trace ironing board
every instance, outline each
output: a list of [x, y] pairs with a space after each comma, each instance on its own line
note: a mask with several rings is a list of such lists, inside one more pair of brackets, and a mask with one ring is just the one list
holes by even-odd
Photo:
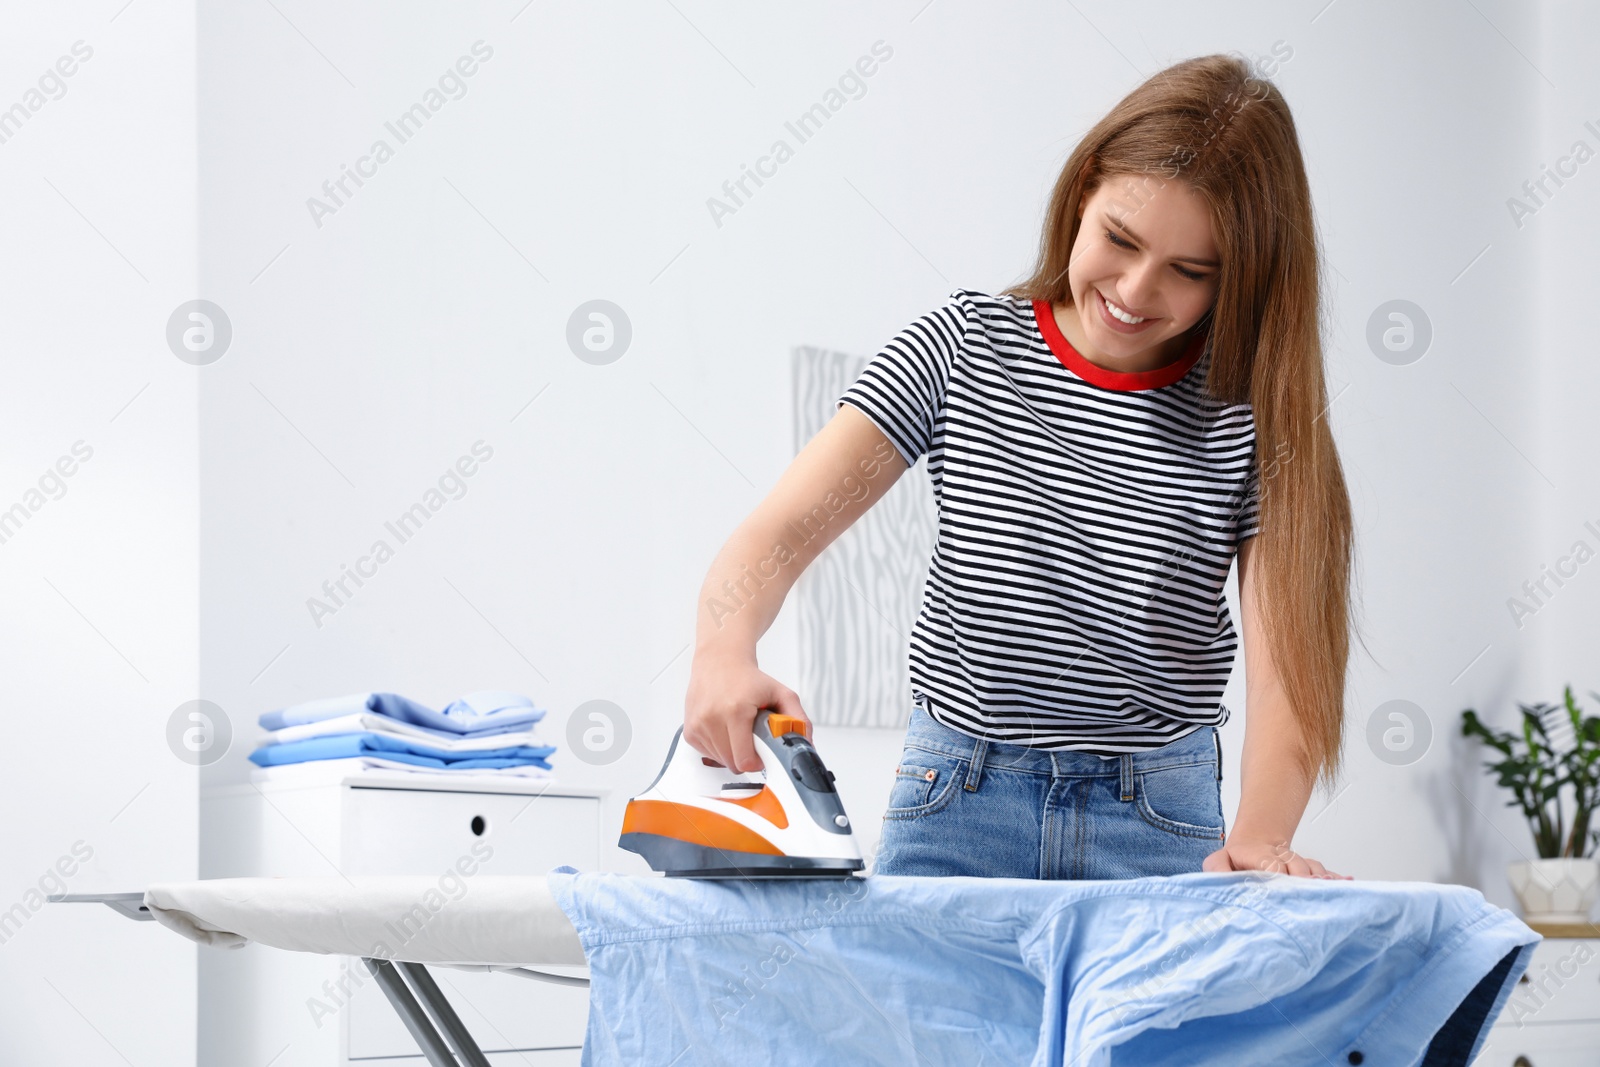
[[[857, 986], [859, 1019], [886, 1020], [890, 1039], [872, 1063], [901, 1064], [902, 1009], [913, 1004], [922, 1023], [974, 1045], [959, 1063], [986, 1062], [992, 1040], [1006, 1039], [1017, 1063], [1068, 1064], [1087, 1048], [1104, 1064], [1109, 1048], [1082, 1034], [1091, 1021], [1134, 1049], [1160, 1063], [1239, 1062], [1235, 1023], [1266, 1020], [1261, 1040], [1300, 1047], [1312, 1021], [1339, 1059], [1359, 1063], [1375, 1049], [1427, 1048], [1426, 1064], [1466, 1064], [1523, 973], [1540, 935], [1468, 887], [1422, 883], [1326, 883], [1304, 878], [1197, 872], [1163, 878], [1077, 883], [1015, 879], [894, 877], [744, 881], [639, 877], [558, 867], [546, 877], [479, 875], [459, 897], [445, 899], [435, 876], [222, 879], [155, 884], [140, 892], [52, 895], [53, 902], [93, 901], [215, 947], [239, 947], [251, 941], [291, 951], [358, 957], [373, 977], [432, 1067], [489, 1067], [488, 1059], [427, 971], [430, 966], [499, 972], [568, 985], [588, 985], [587, 978], [550, 969], [593, 967], [585, 1055], [613, 1053], [606, 1063], [681, 1062], [680, 1042], [713, 1016], [725, 1030], [716, 1063], [793, 1062], [835, 1067], [840, 1048], [794, 1044], [815, 1033], [816, 1014], [794, 1010], [805, 998], [748, 995], [726, 1004], [718, 982], [770, 977], [751, 953], [751, 931], [768, 934], [779, 949], [823, 937], [816, 952], [768, 952], [762, 959], [782, 966], [791, 991], [835, 986], [843, 959], [886, 980]], [[977, 980], [990, 1000], [985, 1028], [971, 1026], [971, 1007], [946, 1003], [939, 994]], [[675, 975], [639, 1001], [639, 976]], [[1196, 1057], [1202, 1037], [1228, 1059]], [[1181, 1021], [1188, 1031], [1173, 1048], [1160, 1045]], [[1356, 1014], [1360, 1033], [1346, 1033], [1345, 1009]], [[1381, 959], [1391, 968], [1376, 980], [1370, 965]], [[1247, 944], [1251, 966], [1232, 966]], [[1278, 1056], [1242, 1062], [1295, 1062]]]
[[[284, 950], [359, 957], [391, 1003], [432, 1067], [489, 1067], [488, 1060], [426, 968], [431, 965], [470, 971], [491, 971], [554, 984], [588, 986], [587, 977], [552, 972], [543, 968], [583, 968], [587, 962], [579, 937], [542, 877], [478, 875], [463, 896], [425, 913], [426, 922], [415, 922], [420, 902], [439, 890], [436, 876], [322, 878], [235, 878], [153, 884], [144, 891], [56, 894], [47, 898], [54, 903], [102, 902], [127, 918], [158, 923], [203, 945], [238, 948], [252, 941]], [[377, 948], [397, 942], [396, 930], [406, 933], [401, 944], [380, 954]]]

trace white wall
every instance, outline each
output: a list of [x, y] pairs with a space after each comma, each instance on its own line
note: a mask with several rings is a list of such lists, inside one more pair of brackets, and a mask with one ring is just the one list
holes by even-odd
[[[1408, 7], [1344, 4], [1310, 15], [1239, 4], [1231, 18], [1054, 7], [831, 7], [752, 18], [710, 7], [615, 5], [615, 20], [544, 5], [472, 5], [450, 14], [303, 13], [294, 30], [269, 8], [208, 8], [202, 71], [202, 253], [207, 279], [237, 325], [236, 348], [203, 379], [205, 688], [249, 738], [259, 711], [315, 695], [387, 687], [435, 702], [487, 684], [525, 690], [550, 707], [553, 741], [571, 708], [596, 697], [621, 704], [636, 728], [631, 750], [608, 767], [563, 766], [617, 790], [609, 815], [651, 775], [682, 712], [696, 591], [712, 554], [788, 463], [788, 349], [801, 342], [868, 353], [957, 285], [998, 290], [1028, 268], [1048, 190], [1075, 138], [1140, 78], [1183, 56], [1219, 49], [1288, 57], [1274, 75], [1296, 111], [1328, 256], [1332, 411], [1358, 512], [1367, 644], [1352, 666], [1349, 790], [1314, 798], [1299, 844], [1335, 868], [1370, 877], [1474, 880], [1503, 899], [1503, 845], [1484, 817], [1516, 836], [1492, 795], [1467, 803], [1450, 783], [1479, 778], [1456, 736], [1460, 708], [1498, 709], [1535, 692], [1528, 632], [1507, 629], [1504, 596], [1525, 574], [1538, 498], [1536, 396], [1528, 386], [1529, 323], [1506, 312], [1536, 294], [1537, 240], [1508, 233], [1503, 200], [1537, 160], [1542, 81], [1500, 34], [1537, 53], [1538, 29], [1519, 8]], [[333, 616], [314, 624], [306, 603], [479, 438], [495, 458]], [[818, 740], [861, 810], [882, 807], [899, 735], [822, 730]], [[1395, 297], [1419, 303], [1435, 325], [1432, 350], [1409, 367], [1380, 362], [1364, 341], [1372, 309]], [[594, 297], [617, 302], [633, 322], [632, 348], [614, 364], [591, 367], [566, 347], [567, 316]], [[1434, 738], [1419, 761], [1400, 767], [1376, 759], [1365, 738], [1370, 714], [1397, 697], [1422, 708]], [[383, 129], [479, 39], [494, 53], [407, 144]], [[815, 138], [799, 145], [784, 127], [880, 41], [891, 54]], [[398, 150], [319, 227], [305, 202], [380, 136]], [[705, 203], [782, 136], [797, 149], [736, 213], [714, 221]], [[781, 617], [761, 648], [763, 667], [783, 679], [796, 675], [790, 620]], [[1228, 726], [1229, 766], [1237, 769], [1243, 715]], [[211, 777], [240, 773], [246, 744]], [[1242, 710], [1242, 671], [1227, 700]]]
[[[1283, 31], [1297, 48], [1279, 80], [1296, 112], [1329, 263], [1330, 409], [1356, 510], [1365, 649], [1353, 648], [1343, 791], [1313, 797], [1295, 843], [1301, 851], [1359, 877], [1453, 881], [1476, 885], [1498, 904], [1512, 904], [1504, 873], [1509, 841], [1526, 845], [1526, 834], [1478, 766], [1479, 753], [1459, 737], [1460, 711], [1470, 706], [1505, 725], [1540, 683], [1528, 669], [1535, 646], [1506, 625], [1505, 596], [1521, 575], [1538, 499], [1537, 477], [1524, 456], [1536, 453], [1538, 408], [1526, 377], [1539, 340], [1517, 307], [1537, 294], [1538, 245], [1508, 235], [1504, 203], [1537, 158], [1538, 78], [1503, 33], [1529, 54], [1538, 51], [1537, 18], [1517, 5], [1405, 5], [1339, 5], [1326, 8], [1314, 24]], [[1400, 367], [1379, 360], [1367, 341], [1369, 319], [1381, 305], [1398, 298], [1418, 304], [1432, 325], [1432, 345], [1420, 360]], [[1368, 736], [1369, 723], [1390, 700], [1410, 701], [1421, 712], [1408, 763], [1387, 763]], [[1242, 744], [1242, 729], [1229, 728], [1234, 754]]]
[[[1582, 139], [1591, 157], [1549, 197], [1518, 233], [1507, 220], [1499, 223], [1503, 239], [1530, 241], [1540, 250], [1535, 284], [1542, 328], [1537, 360], [1523, 344], [1506, 350], [1536, 394], [1540, 477], [1532, 478], [1539, 495], [1539, 510], [1522, 517], [1533, 526], [1526, 554], [1518, 560], [1516, 587], [1505, 595], [1521, 595], [1520, 587], [1560, 568], [1571, 577], [1545, 583], [1549, 594], [1533, 616], [1524, 618], [1519, 636], [1538, 652], [1535, 682], [1539, 699], [1560, 702], [1563, 688], [1571, 684], [1576, 701], [1593, 715], [1600, 704], [1600, 583], [1600, 463], [1594, 424], [1600, 381], [1592, 322], [1596, 287], [1595, 248], [1600, 239], [1600, 73], [1583, 55], [1586, 45], [1600, 35], [1600, 13], [1592, 4], [1559, 0], [1544, 25], [1539, 64], [1550, 81], [1539, 80], [1542, 104], [1538, 151], [1525, 160], [1520, 181], [1538, 179], [1541, 163], [1552, 168]], [[1586, 562], [1577, 563], [1579, 540], [1587, 546]], [[1508, 610], [1501, 628], [1512, 627]]]
[[0, 1028], [0, 1062], [19, 1065], [192, 1064], [195, 1045], [195, 945], [96, 905], [44, 904], [46, 893], [111, 891], [197, 876], [196, 770], [168, 749], [166, 728], [174, 709], [199, 695], [197, 368], [177, 360], [164, 339], [169, 314], [196, 294], [194, 14], [181, 5], [33, 5], [8, 13], [0, 40], [0, 109], [24, 106], [0, 127], [0, 194], [5, 388], [0, 391], [0, 507], [17, 517], [0, 546], [0, 589], [6, 741], [0, 752]]
[[[650, 779], [681, 716], [698, 586], [715, 551], [791, 460], [789, 350], [799, 343], [869, 353], [957, 286], [996, 291], [1026, 273], [1050, 187], [1076, 139], [1125, 92], [1161, 66], [1204, 51], [1293, 49], [1275, 77], [1295, 111], [1329, 261], [1331, 414], [1357, 509], [1367, 648], [1352, 662], [1347, 789], [1314, 799], [1297, 844], [1332, 867], [1364, 878], [1460, 880], [1509, 905], [1503, 870], [1527, 836], [1456, 735], [1464, 706], [1509, 723], [1516, 702], [1600, 688], [1590, 653], [1600, 584], [1586, 569], [1519, 630], [1505, 600], [1600, 518], [1587, 425], [1594, 378], [1582, 330], [1598, 197], [1583, 172], [1519, 231], [1504, 202], [1600, 117], [1584, 51], [1595, 18], [1574, 3], [1232, 5], [830, 4], [762, 12], [720, 5], [508, 3], [199, 5], [197, 52], [187, 13], [137, 3], [117, 15], [11, 18], [2, 104], [82, 37], [96, 55], [0, 152], [11, 237], [0, 250], [12, 297], [0, 504], [10, 505], [79, 437], [95, 456], [1, 551], [16, 745], [5, 761], [8, 824], [1, 903], [16, 901], [79, 838], [96, 852], [72, 889], [114, 889], [194, 875], [196, 786], [242, 780], [260, 712], [309, 697], [384, 688], [438, 704], [475, 687], [520, 689], [548, 708], [561, 776], [611, 787], [608, 837], [628, 796]], [[23, 1021], [0, 1026], [0, 1061], [189, 1063], [194, 1021], [188, 945], [107, 914], [44, 912], [0, 948], [0, 991]], [[880, 40], [894, 51], [827, 125], [718, 226], [706, 203], [756, 159]], [[818, 729], [817, 739], [870, 850], [899, 749], [899, 733]], [[222, 359], [193, 368], [167, 352], [160, 332], [175, 305], [197, 296], [225, 308], [234, 336]], [[197, 774], [167, 750], [167, 717], [197, 695], [221, 705], [235, 734], [226, 757]], [[566, 751], [567, 714], [597, 697], [617, 702], [633, 722], [632, 746], [616, 763], [590, 768]], [[1434, 326], [1432, 349], [1409, 367], [1380, 362], [1364, 340], [1372, 310], [1397, 297], [1422, 306]], [[572, 311], [593, 298], [614, 301], [632, 321], [632, 347], [609, 366], [580, 361], [564, 340]], [[1433, 740], [1409, 766], [1383, 762], [1365, 740], [1369, 716], [1392, 698], [1420, 706]], [[494, 454], [408, 544], [383, 529], [481, 439]], [[480, 40], [494, 51], [406, 144], [384, 129]], [[381, 537], [397, 551], [319, 627], [306, 603]], [[306, 203], [383, 137], [395, 154], [318, 225]], [[1225, 696], [1229, 820], [1244, 726], [1242, 670]], [[760, 646], [762, 667], [783, 680], [798, 675], [788, 614]], [[71, 770], [34, 752], [71, 750]], [[614, 869], [644, 869], [619, 850]]]

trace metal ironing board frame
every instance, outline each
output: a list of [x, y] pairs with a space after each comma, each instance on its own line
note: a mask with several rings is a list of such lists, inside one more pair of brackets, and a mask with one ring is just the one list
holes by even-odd
[[[368, 957], [359, 957], [401, 1019], [431, 1067], [491, 1067], [489, 1061], [423, 963]], [[143, 904], [144, 892], [135, 892], [54, 894], [46, 898], [49, 902], [76, 903], [101, 903], [136, 921], [156, 921]], [[588, 978], [555, 974], [524, 967], [485, 965], [481, 969], [561, 985], [589, 986]]]

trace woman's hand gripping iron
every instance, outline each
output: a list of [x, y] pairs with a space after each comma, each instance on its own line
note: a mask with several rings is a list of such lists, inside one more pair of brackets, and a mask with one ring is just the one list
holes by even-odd
[[652, 868], [669, 876], [708, 878], [848, 877], [865, 866], [834, 784], [834, 775], [823, 765], [811, 741], [809, 721], [760, 708], [752, 728], [764, 770], [737, 775], [684, 742], [682, 726], [677, 730], [661, 772], [645, 791], [627, 802], [619, 846], [643, 856]]

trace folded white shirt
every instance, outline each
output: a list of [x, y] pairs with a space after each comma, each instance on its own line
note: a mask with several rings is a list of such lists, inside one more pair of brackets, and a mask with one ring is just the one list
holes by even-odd
[[318, 737], [367, 731], [424, 742], [433, 747], [452, 752], [479, 751], [522, 746], [536, 746], [540, 744], [533, 730], [473, 737], [447, 738], [434, 731], [401, 722], [386, 716], [357, 713], [279, 729], [268, 733], [257, 744], [257, 748]]

